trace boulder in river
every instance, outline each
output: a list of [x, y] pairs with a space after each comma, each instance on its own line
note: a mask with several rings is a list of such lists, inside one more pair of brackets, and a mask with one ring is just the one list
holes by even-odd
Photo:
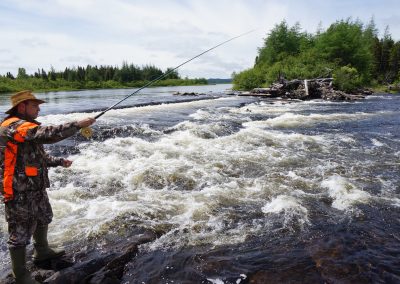
[[189, 92], [176, 92], [174, 93], [173, 94], [173, 95], [180, 96], [194, 96], [207, 95], [203, 93]]

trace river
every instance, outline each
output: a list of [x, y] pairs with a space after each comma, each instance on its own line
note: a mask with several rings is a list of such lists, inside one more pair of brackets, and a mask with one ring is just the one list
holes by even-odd
[[[46, 148], [54, 155], [67, 157], [74, 161], [71, 169], [52, 168], [50, 172], [51, 186], [48, 191], [54, 212], [54, 219], [50, 226], [50, 238], [52, 242], [66, 246], [67, 250], [82, 252], [92, 241], [102, 251], [102, 241], [113, 237], [128, 238], [140, 229], [158, 232], [158, 239], [140, 246], [138, 254], [126, 265], [122, 283], [400, 283], [400, 95], [376, 94], [355, 102], [332, 102], [319, 100], [302, 102], [233, 96], [223, 93], [230, 85], [205, 86], [150, 88], [125, 101], [122, 108], [109, 111], [95, 123], [93, 140], [86, 140], [78, 135]], [[37, 95], [49, 103], [42, 105], [40, 121], [46, 124], [58, 124], [92, 115], [118, 101], [134, 90], [97, 90], [91, 91], [44, 93]], [[0, 210], [0, 279], [4, 278], [9, 268], [4, 211]], [[176, 91], [206, 93], [201, 96], [173, 96]], [[8, 103], [4, 98], [0, 100], [0, 112], [6, 111]]]

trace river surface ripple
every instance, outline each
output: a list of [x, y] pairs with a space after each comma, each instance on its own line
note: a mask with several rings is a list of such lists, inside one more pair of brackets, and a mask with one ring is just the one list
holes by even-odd
[[[65, 156], [74, 161], [72, 168], [54, 168], [49, 172], [52, 183], [49, 193], [55, 216], [50, 228], [50, 237], [53, 242], [82, 251], [94, 241], [101, 251], [103, 239], [127, 238], [139, 229], [151, 230], [161, 236], [154, 241], [141, 246], [138, 255], [127, 265], [122, 283], [400, 283], [400, 95], [374, 95], [356, 103], [319, 101], [297, 102], [240, 97], [223, 94], [228, 85], [212, 86], [153, 88], [128, 100], [122, 109], [112, 110], [98, 120], [94, 128], [95, 134], [92, 140], [86, 141], [78, 135], [47, 148], [53, 155]], [[42, 106], [41, 123], [57, 124], [92, 115], [114, 103], [133, 90], [99, 90], [38, 94], [50, 103]], [[10, 267], [6, 244], [7, 232], [3, 207], [0, 212], [0, 272], [4, 276]], [[207, 93], [197, 97], [176, 97], [173, 91], [187, 91]], [[7, 102], [0, 100], [2, 113], [7, 107]]]

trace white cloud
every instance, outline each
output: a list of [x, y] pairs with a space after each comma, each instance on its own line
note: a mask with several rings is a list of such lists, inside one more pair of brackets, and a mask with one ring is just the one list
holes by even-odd
[[[104, 65], [120, 65], [123, 60], [140, 65], [153, 64], [164, 69], [175, 66], [195, 55], [229, 38], [254, 28], [261, 28], [256, 32], [231, 42], [190, 63], [179, 70], [181, 75], [192, 77], [229, 77], [232, 72], [252, 67], [257, 51], [269, 30], [276, 24], [285, 18], [291, 24], [297, 21], [310, 32], [314, 32], [321, 19], [325, 26], [338, 19], [345, 18], [347, 13], [354, 14], [351, 3], [341, 1], [322, 1], [260, 0], [193, 0], [189, 1], [179, 0], [162, 1], [158, 0], [116, 0], [112, 1], [100, 0], [2, 0], [0, 12], [0, 37], [3, 43], [0, 49], [9, 51], [0, 53], [0, 65], [0, 75], [9, 71], [16, 73], [18, 67], [24, 67], [30, 73], [40, 68], [48, 69], [52, 65], [59, 71], [71, 66], [91, 64]], [[369, 19], [377, 10], [379, 15], [375, 14], [377, 24], [380, 30], [383, 22], [393, 23], [392, 33], [397, 35], [399, 28], [398, 15], [391, 0], [387, 2], [393, 6], [381, 4], [380, 9], [369, 12], [367, 4], [362, 6], [363, 15]], [[382, 17], [383, 13], [382, 7], [386, 7], [386, 14]]]

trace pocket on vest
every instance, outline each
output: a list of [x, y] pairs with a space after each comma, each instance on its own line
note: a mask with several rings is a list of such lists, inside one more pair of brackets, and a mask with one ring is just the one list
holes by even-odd
[[33, 166], [26, 166], [25, 168], [25, 172], [26, 176], [31, 177], [37, 176], [38, 174], [38, 168]]

